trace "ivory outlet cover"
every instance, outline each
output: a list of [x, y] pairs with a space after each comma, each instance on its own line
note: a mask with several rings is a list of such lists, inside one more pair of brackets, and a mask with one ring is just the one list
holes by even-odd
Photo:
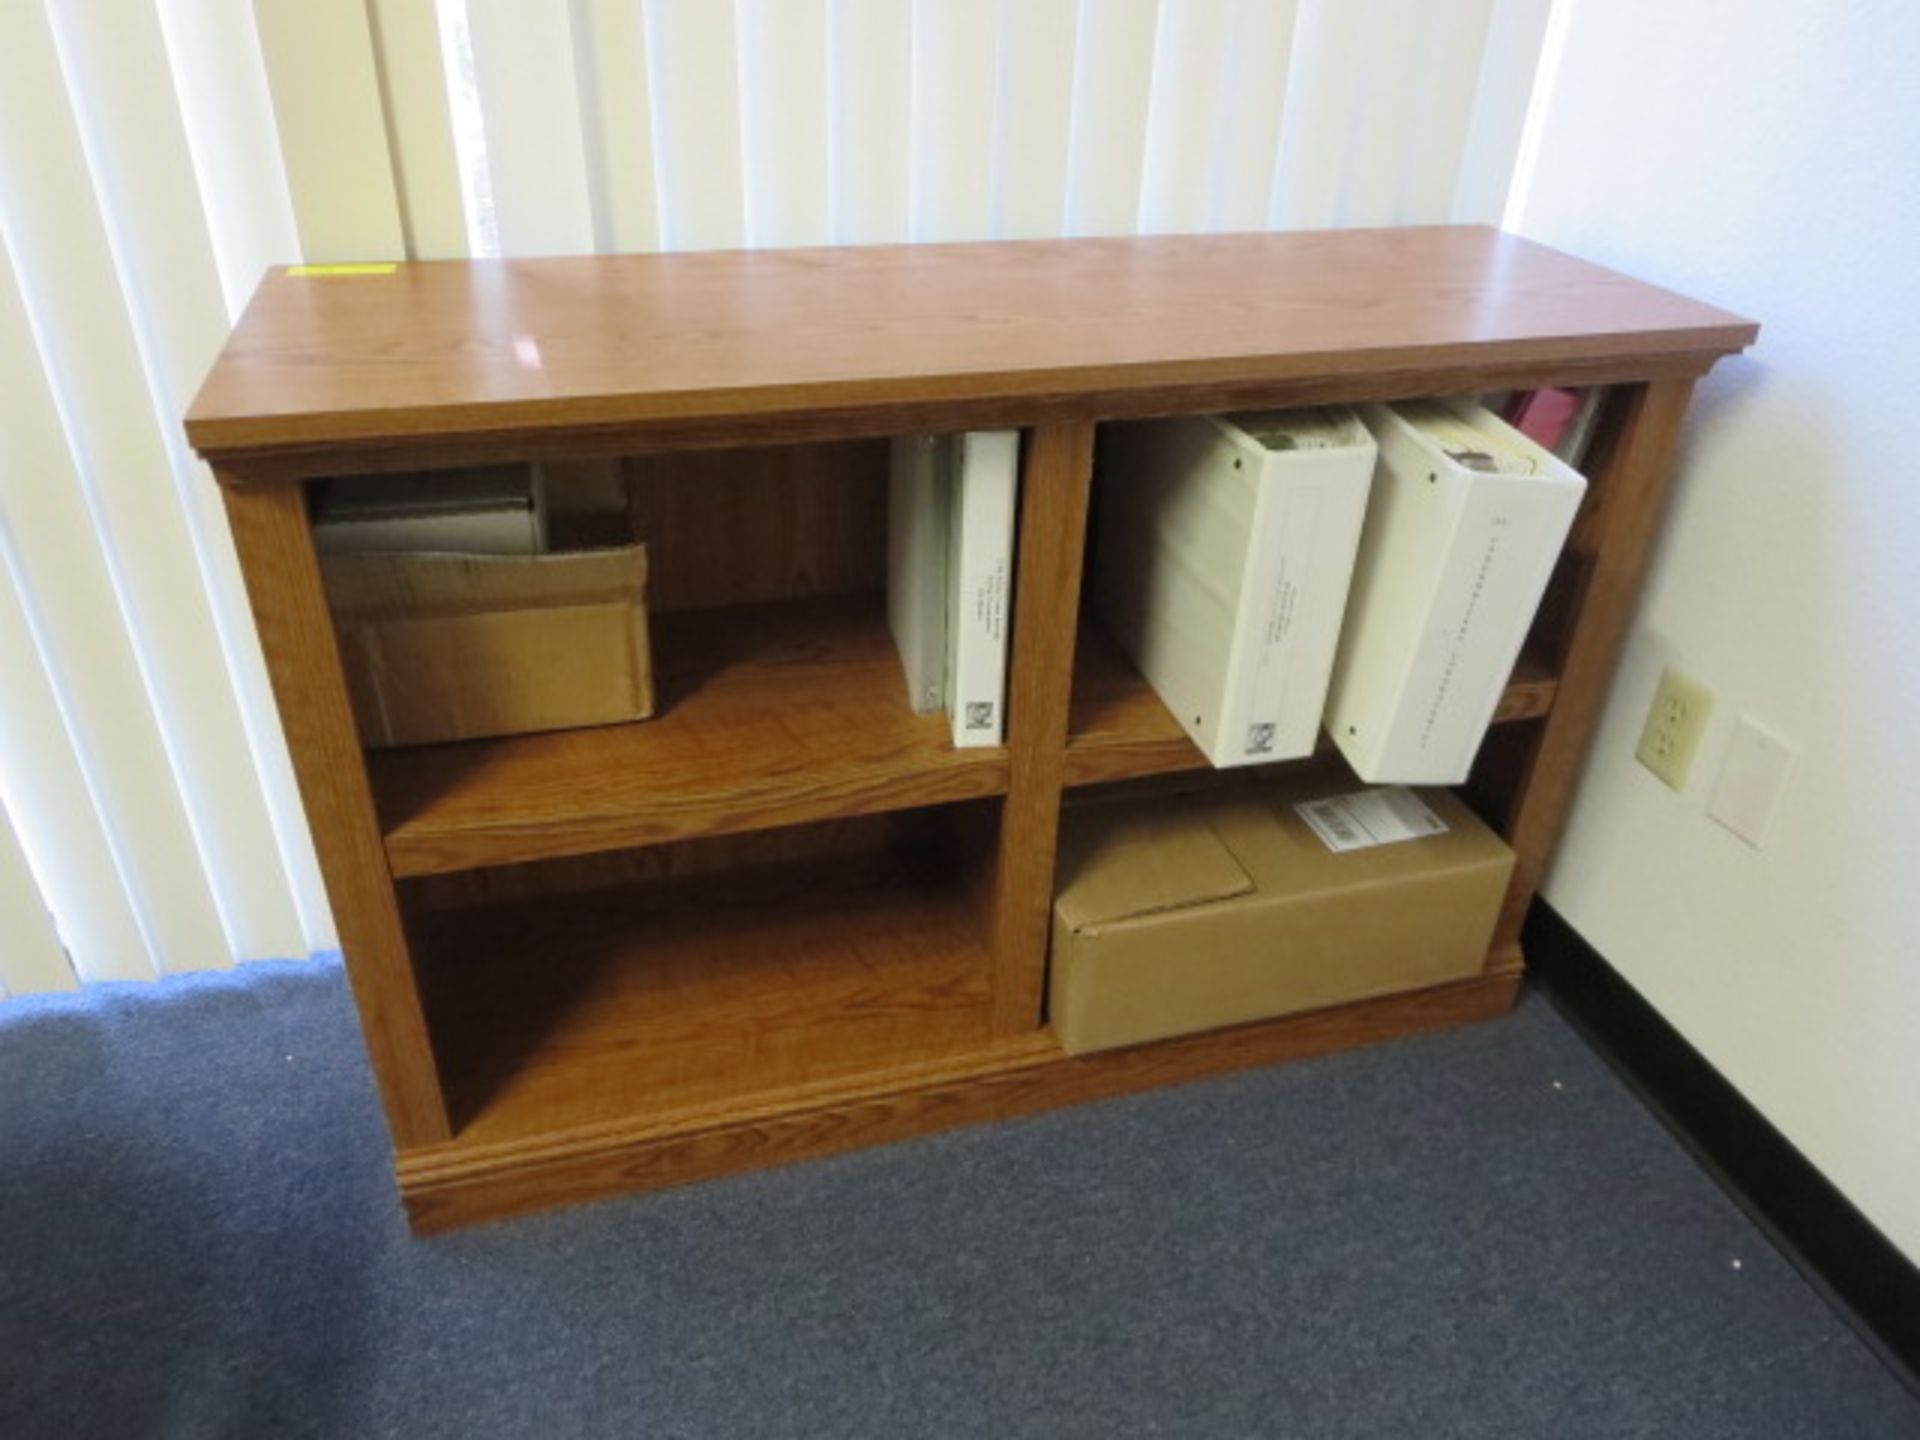
[[1702, 683], [1670, 666], [1663, 671], [1635, 751], [1637, 761], [1675, 792], [1683, 791], [1713, 708], [1713, 695]]

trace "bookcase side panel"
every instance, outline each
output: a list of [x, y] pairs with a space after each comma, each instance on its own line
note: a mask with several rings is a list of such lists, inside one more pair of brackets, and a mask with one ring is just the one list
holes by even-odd
[[1519, 757], [1504, 805], [1505, 833], [1518, 858], [1489, 957], [1493, 969], [1512, 963], [1527, 910], [1545, 872], [1609, 686], [1645, 570], [1652, 538], [1658, 526], [1678, 436], [1693, 386], [1689, 378], [1632, 385], [1613, 413], [1613, 427], [1590, 474], [1589, 500], [1570, 541], [1570, 559], [1576, 568], [1558, 627], [1563, 647], [1558, 685], [1552, 711], [1538, 727], [1529, 752]]
[[369, 1051], [395, 1144], [402, 1150], [447, 1139], [451, 1131], [374, 807], [311, 536], [302, 487], [292, 484], [240, 488], [224, 484], [224, 497], [253, 612]]

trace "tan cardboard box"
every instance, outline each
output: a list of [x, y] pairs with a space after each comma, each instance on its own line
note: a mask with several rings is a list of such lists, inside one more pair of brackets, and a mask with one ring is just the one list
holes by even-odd
[[1074, 805], [1064, 817], [1051, 960], [1050, 1019], [1068, 1053], [1081, 1054], [1443, 983], [1480, 973], [1513, 864], [1513, 853], [1465, 805], [1443, 789], [1410, 792], [1446, 827], [1443, 832], [1336, 852], [1293, 807], [1366, 789], [1344, 772], [1265, 782], [1222, 792]]
[[654, 709], [645, 591], [647, 560], [644, 545], [517, 556], [416, 553], [322, 555], [321, 565], [362, 743], [376, 748], [579, 727], [646, 718]]

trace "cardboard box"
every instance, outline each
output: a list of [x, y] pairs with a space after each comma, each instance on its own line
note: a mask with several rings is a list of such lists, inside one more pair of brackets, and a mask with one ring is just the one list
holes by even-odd
[[362, 743], [374, 748], [563, 729], [647, 718], [653, 711], [652, 673], [645, 602], [646, 554], [643, 545], [526, 556], [417, 553], [322, 555], [321, 565]]
[[[1336, 806], [1316, 804], [1317, 829], [1293, 807], [1361, 791], [1350, 775], [1322, 773], [1217, 792], [1075, 805], [1064, 815], [1051, 962], [1050, 1019], [1068, 1053], [1081, 1054], [1444, 983], [1480, 973], [1515, 859], [1506, 845], [1448, 791], [1372, 791], [1363, 803], [1417, 821], [1420, 837], [1376, 844]], [[1372, 827], [1384, 833], [1396, 822], [1390, 813]], [[1429, 814], [1445, 828], [1435, 833], [1420, 815]]]

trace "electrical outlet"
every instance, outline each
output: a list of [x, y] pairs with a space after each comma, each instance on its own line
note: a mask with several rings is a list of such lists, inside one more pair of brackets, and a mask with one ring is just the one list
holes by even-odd
[[1675, 792], [1683, 790], [1715, 703], [1711, 692], [1694, 679], [1670, 667], [1663, 670], [1635, 752], [1638, 762]]

